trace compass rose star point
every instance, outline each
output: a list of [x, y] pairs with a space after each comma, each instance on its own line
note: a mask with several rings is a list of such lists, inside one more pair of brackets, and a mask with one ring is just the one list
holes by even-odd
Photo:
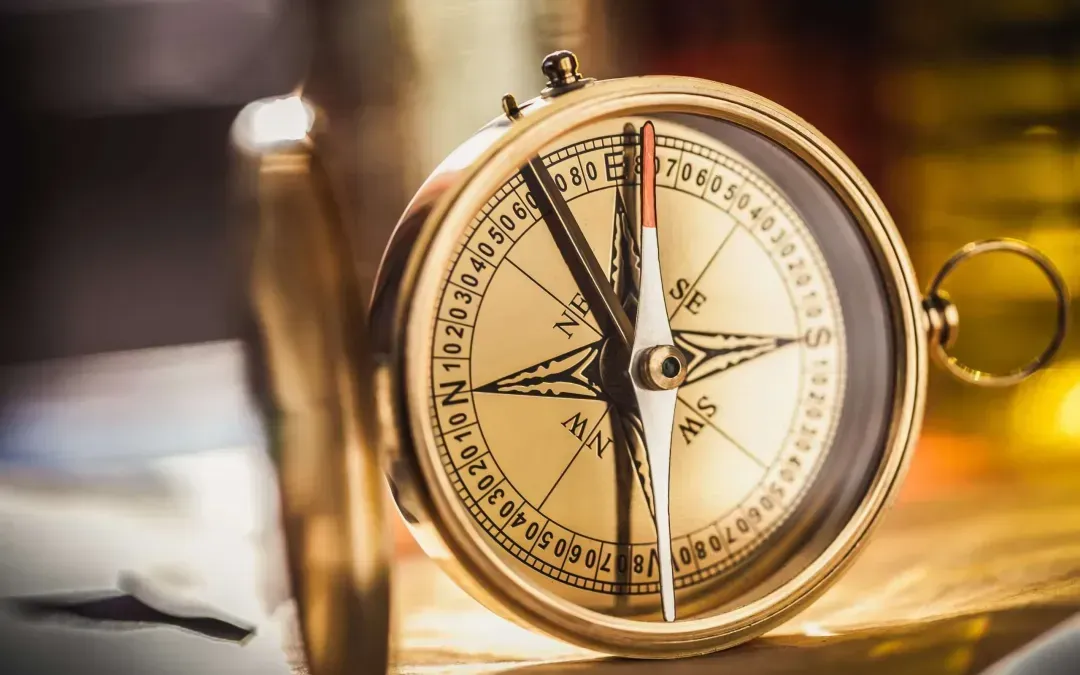
[[474, 389], [474, 392], [588, 399], [603, 399], [604, 395], [601, 387], [600, 360], [601, 340], [518, 370]]
[[683, 351], [688, 361], [686, 384], [690, 384], [723, 372], [737, 366], [770, 354], [787, 345], [798, 342], [797, 338], [774, 336], [752, 335], [732, 333], [713, 333], [698, 331], [677, 331], [673, 332], [674, 343]]

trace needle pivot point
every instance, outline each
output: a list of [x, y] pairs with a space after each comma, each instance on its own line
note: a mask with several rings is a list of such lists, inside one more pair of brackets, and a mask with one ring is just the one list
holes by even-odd
[[685, 382], [687, 370], [687, 363], [685, 357], [678, 348], [668, 345], [660, 345], [644, 350], [639, 357], [639, 377], [643, 384], [650, 389], [659, 390], [668, 390], [675, 389]]

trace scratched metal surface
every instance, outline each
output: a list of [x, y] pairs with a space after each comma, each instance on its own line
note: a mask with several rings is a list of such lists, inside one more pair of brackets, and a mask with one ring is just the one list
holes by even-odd
[[[1080, 491], [1072, 479], [1060, 478], [1054, 482], [998, 483], [965, 490], [953, 496], [900, 504], [888, 518], [869, 547], [841, 582], [801, 616], [762, 639], [721, 654], [663, 664], [664, 673], [752, 673], [763, 675], [794, 673], [956, 674], [979, 673], [1080, 610]], [[606, 658], [533, 634], [491, 614], [456, 588], [432, 563], [417, 556], [402, 562], [396, 571], [398, 632], [397, 673], [465, 674], [514, 671], [526, 675], [554, 673], [651, 673], [657, 664]]]

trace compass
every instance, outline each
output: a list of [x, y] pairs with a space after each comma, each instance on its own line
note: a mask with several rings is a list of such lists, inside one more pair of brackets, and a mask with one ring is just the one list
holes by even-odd
[[[659, 659], [704, 653], [747, 641], [790, 618], [834, 582], [865, 544], [899, 488], [919, 430], [930, 357], [967, 382], [992, 386], [1016, 383], [1037, 371], [1054, 356], [1064, 337], [1069, 296], [1061, 276], [1045, 256], [1018, 240], [974, 241], [948, 260], [924, 296], [919, 290], [903, 243], [879, 198], [854, 166], [821, 134], [782, 107], [738, 88], [686, 77], [645, 77], [600, 81], [583, 77], [572, 52], [556, 52], [542, 62], [549, 86], [527, 103], [505, 95], [501, 114], [448, 156], [421, 187], [405, 211], [383, 256], [370, 310], [373, 397], [389, 458], [385, 468], [397, 506], [421, 545], [458, 583], [493, 611], [548, 635], [605, 653]], [[942, 288], [950, 271], [970, 257], [996, 251], [1025, 257], [1045, 272], [1057, 294], [1057, 329], [1044, 352], [1015, 372], [991, 375], [958, 362], [947, 353], [957, 334], [960, 315]]]

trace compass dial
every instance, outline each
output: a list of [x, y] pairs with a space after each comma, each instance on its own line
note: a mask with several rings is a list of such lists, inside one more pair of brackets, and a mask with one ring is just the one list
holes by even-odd
[[[503, 559], [543, 588], [601, 612], [653, 612], [658, 605], [659, 565], [648, 475], [634, 459], [640, 423], [627, 403], [619, 347], [590, 310], [520, 173], [514, 175], [494, 193], [464, 233], [446, 267], [431, 341], [431, 412], [441, 466], [474, 524]], [[686, 381], [679, 387], [671, 440], [670, 515], [674, 585], [683, 602], [715, 587], [755, 560], [798, 507], [830, 449], [842, 406], [847, 371], [844, 323], [835, 283], [813, 236], [787, 198], [751, 160], [714, 138], [673, 120], [656, 117], [656, 226], [664, 294], [673, 340], [686, 359]], [[640, 251], [641, 117], [594, 122], [548, 147], [540, 155], [629, 315], [636, 308]]]

